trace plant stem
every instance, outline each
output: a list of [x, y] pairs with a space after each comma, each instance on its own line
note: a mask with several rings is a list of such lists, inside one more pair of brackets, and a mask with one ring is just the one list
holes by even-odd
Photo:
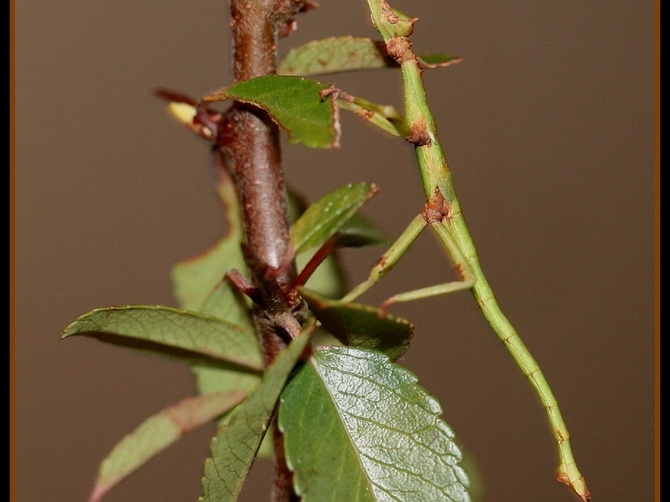
[[[297, 333], [303, 320], [299, 308], [301, 301], [291, 288], [296, 272], [290, 242], [287, 190], [281, 160], [279, 128], [266, 113], [241, 103], [234, 103], [225, 114], [219, 127], [215, 151], [228, 175], [232, 177], [240, 203], [244, 225], [244, 240], [242, 244], [246, 263], [251, 273], [251, 283], [258, 291], [258, 300], [254, 306], [253, 316], [267, 366]], [[310, 5], [304, 0], [230, 0], [230, 6], [233, 54], [233, 81], [238, 82], [260, 76], [276, 73], [277, 59], [276, 49], [279, 36], [287, 33], [286, 28], [292, 26], [294, 16]], [[284, 460], [282, 435], [275, 431], [274, 437], [275, 457], [275, 476], [272, 497], [273, 502], [288, 502], [294, 499], [290, 473]]]
[[[280, 293], [279, 284], [290, 284], [295, 269], [290, 266], [280, 266], [289, 251], [289, 230], [286, 186], [282, 167], [278, 128], [265, 113], [236, 102], [225, 115], [219, 129], [218, 146], [225, 167], [233, 179], [243, 214], [245, 259], [252, 275], [251, 281], [259, 290], [261, 301], [256, 307], [255, 316], [267, 363], [273, 360], [277, 352], [285, 347], [285, 341], [273, 328], [266, 312], [270, 306], [275, 310], [287, 310], [286, 302]], [[269, 14], [277, 2], [271, 0], [258, 0], [252, 1], [230, 0], [233, 55], [234, 82], [274, 73], [276, 68], [277, 23]]]

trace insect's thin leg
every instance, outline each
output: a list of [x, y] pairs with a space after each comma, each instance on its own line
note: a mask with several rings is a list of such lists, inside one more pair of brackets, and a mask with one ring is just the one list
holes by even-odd
[[412, 220], [408, 226], [386, 252], [380, 258], [370, 272], [368, 279], [359, 284], [355, 287], [340, 300], [343, 302], [350, 302], [355, 300], [367, 291], [385, 275], [386, 275], [405, 253], [426, 226], [427, 222], [421, 213]]
[[436, 234], [441, 242], [446, 248], [451, 259], [452, 260], [461, 279], [441, 284], [418, 289], [393, 295], [384, 301], [380, 307], [381, 311], [385, 313], [390, 305], [395, 303], [412, 301], [425, 298], [432, 297], [472, 288], [475, 283], [475, 276], [468, 262], [455, 239], [449, 232], [446, 226], [440, 221], [431, 222], [430, 227]]

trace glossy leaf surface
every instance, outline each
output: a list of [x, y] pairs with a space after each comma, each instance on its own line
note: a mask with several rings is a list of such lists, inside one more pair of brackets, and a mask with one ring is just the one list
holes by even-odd
[[384, 501], [407, 502], [443, 501], [469, 502], [468, 479], [460, 464], [461, 454], [450, 427], [440, 419], [441, 409], [438, 402], [417, 384], [417, 379], [411, 372], [392, 363], [384, 355], [374, 351], [343, 347], [317, 348], [310, 360], [291, 380], [282, 395], [279, 418], [279, 424], [284, 433], [287, 460], [294, 473], [294, 484], [302, 502], [339, 502], [343, 501], [374, 502]]

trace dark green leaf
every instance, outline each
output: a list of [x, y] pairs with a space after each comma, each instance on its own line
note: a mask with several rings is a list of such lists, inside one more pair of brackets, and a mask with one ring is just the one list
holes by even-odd
[[441, 409], [438, 402], [417, 384], [417, 378], [407, 370], [390, 362], [385, 356], [377, 352], [344, 347], [316, 348], [313, 357], [293, 377], [282, 394], [279, 421], [284, 437], [288, 466], [294, 473], [294, 485], [302, 502], [380, 501], [417, 502], [438, 501], [469, 502], [468, 478], [461, 465], [461, 453], [455, 442], [452, 430], [440, 419]]
[[308, 208], [293, 225], [291, 231], [291, 241], [296, 254], [305, 253], [309, 251], [314, 251], [322, 245], [342, 227], [363, 204], [374, 196], [379, 190], [373, 183], [360, 182], [349, 184], [335, 190], [324, 196]]
[[[342, 296], [345, 292], [345, 287], [340, 263], [335, 250], [322, 262], [309, 278], [306, 284], [311, 289], [327, 297], [333, 298]], [[291, 224], [293, 224], [306, 209], [308, 205], [305, 200], [294, 191], [289, 190], [289, 212]], [[312, 256], [305, 253], [300, 253], [295, 257], [298, 270], [302, 270]]]
[[331, 97], [326, 97], [329, 86], [316, 81], [295, 76], [266, 75], [241, 82], [206, 95], [202, 99], [203, 103], [225, 100], [234, 100], [255, 105], [267, 111], [279, 125], [289, 132], [289, 143], [303, 142], [307, 147], [326, 148], [335, 148], [339, 146], [339, 121], [336, 107]]
[[375, 307], [353, 303], [343, 303], [321, 297], [305, 289], [301, 289], [301, 295], [307, 302], [311, 311], [321, 323], [323, 327], [345, 345], [376, 350], [385, 353], [392, 360], [396, 360], [406, 352], [413, 334], [414, 327], [409, 321], [389, 314], [383, 315], [381, 311]]

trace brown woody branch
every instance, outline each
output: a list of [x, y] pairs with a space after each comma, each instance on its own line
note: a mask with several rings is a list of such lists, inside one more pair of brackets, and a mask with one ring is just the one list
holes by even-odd
[[[254, 290], [254, 320], [267, 364], [271, 363], [276, 356], [297, 333], [304, 319], [302, 301], [292, 287], [296, 273], [294, 258], [290, 242], [287, 189], [281, 162], [280, 133], [277, 125], [262, 110], [235, 102], [224, 115], [218, 127], [215, 153], [219, 164], [233, 180], [240, 203], [244, 225], [244, 240], [242, 244], [246, 263], [251, 273], [251, 286]], [[234, 83], [277, 72], [277, 41], [292, 31], [296, 14], [314, 6], [306, 0], [230, 0], [230, 6], [233, 54]], [[272, 498], [273, 502], [289, 502], [297, 499], [293, 492], [291, 474], [286, 465], [283, 453], [283, 439], [275, 426], [275, 477]]]

